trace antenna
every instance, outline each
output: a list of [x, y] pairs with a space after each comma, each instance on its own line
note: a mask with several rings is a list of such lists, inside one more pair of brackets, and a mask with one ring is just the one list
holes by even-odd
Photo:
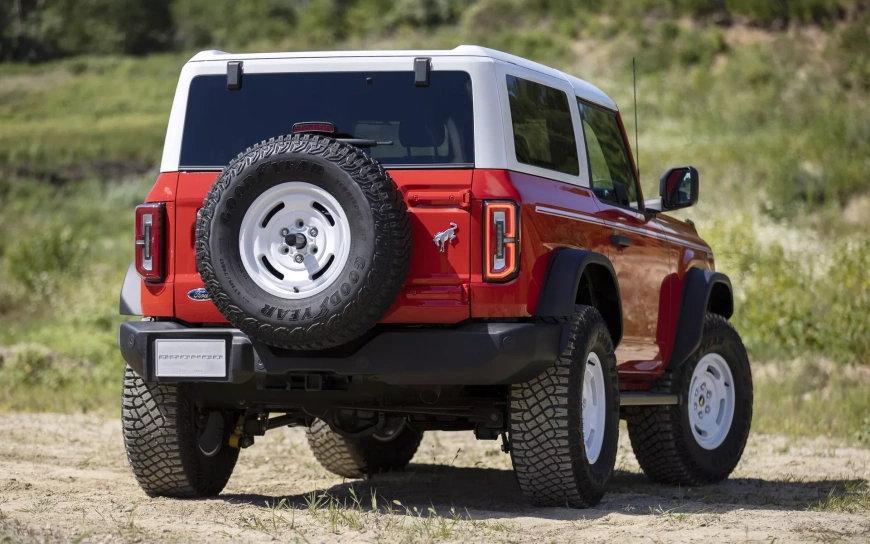
[[[632, 59], [633, 82], [634, 104], [635, 128], [635, 137], [636, 141], [635, 156], [636, 167], [638, 176], [640, 179], [639, 156], [638, 129], [638, 120], [637, 97], [636, 70], [635, 56]], [[639, 178], [638, 182], [640, 182]]]

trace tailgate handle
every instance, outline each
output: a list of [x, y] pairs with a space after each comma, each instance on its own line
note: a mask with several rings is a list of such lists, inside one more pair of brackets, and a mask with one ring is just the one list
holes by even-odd
[[470, 206], [471, 202], [471, 193], [467, 190], [461, 191], [428, 191], [410, 192], [408, 195], [408, 205], [412, 207], [428, 206], [443, 207], [453, 207], [466, 208]]

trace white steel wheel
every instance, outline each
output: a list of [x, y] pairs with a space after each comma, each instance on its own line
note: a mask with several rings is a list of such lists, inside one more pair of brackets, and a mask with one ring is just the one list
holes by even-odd
[[346, 215], [338, 201], [328, 192], [313, 184], [298, 181], [279, 184], [266, 191], [254, 201], [243, 217], [239, 237], [240, 254], [244, 268], [253, 281], [266, 292], [285, 299], [304, 299], [320, 293], [333, 283], [347, 264], [351, 243], [351, 234]]
[[601, 453], [604, 439], [607, 416], [607, 408], [604, 376], [600, 359], [595, 352], [590, 352], [587, 358], [585, 374], [583, 382], [582, 405], [581, 415], [582, 419], [583, 436], [588, 463], [594, 464]]
[[708, 353], [702, 357], [696, 366], [691, 379], [688, 397], [689, 420], [694, 438], [701, 447], [708, 450], [714, 450], [722, 444], [727, 436], [733, 422], [736, 403], [735, 397], [734, 380], [730, 367], [724, 358], [716, 353]]

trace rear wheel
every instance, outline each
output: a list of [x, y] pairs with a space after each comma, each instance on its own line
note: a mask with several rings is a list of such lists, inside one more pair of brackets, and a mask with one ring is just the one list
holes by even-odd
[[753, 390], [749, 361], [739, 336], [724, 317], [708, 313], [705, 320], [702, 342], [697, 352], [679, 368], [665, 373], [653, 386], [652, 391], [680, 396], [682, 404], [666, 406], [625, 407], [625, 411], [632, 447], [644, 473], [653, 480], [666, 484], [699, 485], [717, 482], [727, 478], [739, 462], [748, 438], [752, 416]]
[[146, 383], [127, 365], [125, 371], [122, 398], [122, 420], [125, 448], [130, 465], [139, 485], [148, 495], [183, 498], [193, 498], [217, 495], [227, 484], [238, 458], [239, 450], [226, 445], [234, 424], [233, 415], [220, 412], [201, 413], [197, 411], [187, 384]]
[[571, 336], [567, 346], [553, 366], [530, 382], [511, 386], [510, 433], [511, 455], [518, 482], [524, 494], [537, 504], [547, 506], [591, 507], [598, 503], [608, 488], [616, 459], [619, 418], [619, 396], [615, 355], [611, 337], [600, 313], [593, 307], [577, 306], [570, 322]]
[[326, 422], [317, 419], [306, 432], [311, 451], [320, 464], [327, 470], [337, 475], [349, 478], [358, 478], [366, 475], [404, 469], [412, 459], [422, 439], [423, 433], [409, 428], [403, 420], [396, 420], [385, 428], [367, 437], [355, 439], [345, 437], [332, 430]]

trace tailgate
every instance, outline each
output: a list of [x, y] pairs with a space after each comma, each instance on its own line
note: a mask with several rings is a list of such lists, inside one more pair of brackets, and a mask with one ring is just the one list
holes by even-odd
[[[410, 271], [401, 295], [382, 321], [386, 323], [454, 323], [470, 318], [468, 290], [472, 246], [470, 234], [471, 224], [471, 189], [472, 170], [389, 170], [403, 195], [411, 214], [413, 249]], [[207, 192], [217, 177], [217, 171], [179, 174], [176, 202], [175, 241], [175, 316], [181, 320], [197, 323], [218, 323], [226, 321], [210, 301], [194, 300], [189, 292], [204, 286], [196, 267], [195, 230], [197, 213]], [[436, 234], [451, 227], [451, 223], [456, 223], [455, 236], [442, 253], [433, 240]]]

